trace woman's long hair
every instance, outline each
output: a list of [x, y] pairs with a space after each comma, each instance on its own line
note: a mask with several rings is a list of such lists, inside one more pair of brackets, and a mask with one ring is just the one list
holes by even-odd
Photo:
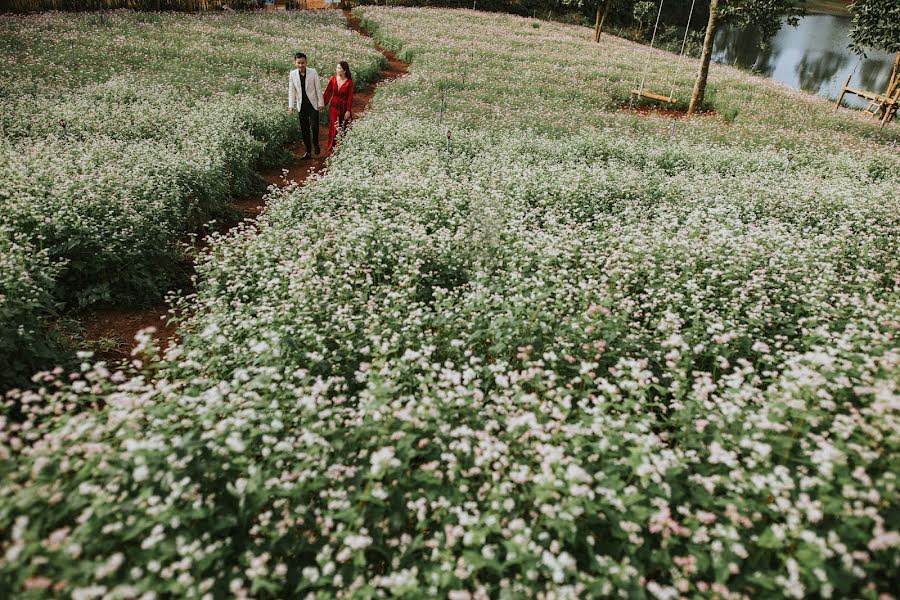
[[344, 71], [345, 78], [352, 81], [352, 76], [351, 72], [350, 67], [347, 61], [343, 60], [338, 63]]

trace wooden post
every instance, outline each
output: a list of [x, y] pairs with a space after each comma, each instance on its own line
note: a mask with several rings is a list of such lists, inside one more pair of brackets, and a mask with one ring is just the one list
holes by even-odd
[[885, 108], [884, 115], [881, 120], [880, 128], [882, 129], [892, 120], [897, 109], [896, 105], [890, 105]]
[[709, 11], [709, 18], [705, 36], [704, 43], [698, 75], [693, 90], [687, 114], [691, 115], [701, 109], [705, 93], [708, 76], [714, 38], [716, 30], [718, 15], [718, 0], [711, 0]]
[[853, 75], [852, 71], [846, 81], [837, 99], [835, 106], [835, 110], [839, 109], [843, 98], [846, 93], [848, 87], [851, 79]]
[[888, 97], [892, 97], [897, 87], [900, 87], [900, 52], [898, 52], [893, 67], [892, 72], [885, 95]]
[[613, 0], [606, 0], [604, 8], [601, 15], [600, 0], [598, 0], [596, 21], [595, 23], [594, 42], [599, 43], [604, 24], [610, 10]]
[[882, 129], [894, 118], [898, 110], [898, 104], [900, 104], [900, 52], [898, 52], [894, 64], [891, 77], [886, 92], [886, 101], [883, 107], [884, 113], [881, 122]]

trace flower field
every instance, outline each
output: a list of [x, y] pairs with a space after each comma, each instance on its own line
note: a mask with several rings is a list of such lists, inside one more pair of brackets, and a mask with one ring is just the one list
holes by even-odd
[[[381, 70], [382, 58], [366, 40], [347, 31], [342, 16], [326, 12], [263, 16], [249, 15], [168, 16], [125, 12], [73, 14], [58, 13], [0, 19], [0, 227], [15, 232], [16, 243], [35, 259], [25, 259], [41, 301], [18, 303], [14, 288], [0, 287], [0, 347], [32, 347], [31, 337], [47, 338], [45, 320], [57, 300], [72, 308], [98, 303], [140, 302], [160, 297], [171, 285], [185, 281], [182, 244], [187, 232], [224, 211], [231, 197], [261, 188], [254, 169], [283, 159], [285, 143], [295, 137], [296, 121], [285, 111], [287, 74], [295, 51], [303, 48], [323, 74], [330, 73], [336, 60], [346, 56], [356, 67], [361, 82], [369, 81]], [[13, 365], [0, 358], [0, 383], [6, 381], [6, 372], [28, 369], [36, 356], [19, 356]], [[0, 281], [20, 279], [3, 265]]]
[[[599, 50], [586, 29], [471, 11], [366, 8], [358, 12], [377, 40], [412, 62], [408, 77], [380, 87], [369, 113], [355, 123], [324, 176], [275, 195], [260, 223], [216, 238], [199, 266], [198, 288], [183, 322], [183, 343], [126, 371], [86, 361], [80, 372], [39, 374], [40, 390], [8, 394], [0, 430], [0, 586], [28, 599], [55, 591], [78, 598], [235, 597], [660, 598], [893, 598], [900, 561], [900, 390], [900, 264], [900, 163], [896, 127], [881, 132], [857, 115], [831, 112], [828, 104], [726, 68], [714, 68], [713, 115], [679, 122], [618, 110], [645, 65], [665, 77], [667, 56], [612, 38]], [[27, 268], [14, 252], [9, 268]]]

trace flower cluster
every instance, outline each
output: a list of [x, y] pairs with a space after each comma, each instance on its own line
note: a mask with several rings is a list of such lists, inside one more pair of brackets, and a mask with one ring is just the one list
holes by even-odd
[[[566, 104], [574, 71], [589, 79], [607, 77], [586, 30], [466, 11], [365, 8], [360, 13], [378, 37], [412, 59], [410, 76], [382, 87], [370, 113], [355, 123], [324, 176], [274, 195], [262, 221], [216, 238], [199, 266], [196, 298], [182, 324], [183, 341], [156, 359], [151, 337], [142, 335], [131, 373], [86, 362], [78, 373], [41, 373], [41, 390], [8, 394], [0, 428], [0, 586], [37, 597], [51, 590], [83, 597], [279, 597], [624, 598], [890, 597], [900, 561], [897, 476], [900, 442], [900, 264], [900, 158], [890, 152], [891, 132], [861, 139], [853, 117], [829, 115], [827, 103], [809, 100], [811, 118], [836, 125], [828, 134], [779, 130], [785, 106], [761, 102], [769, 114], [728, 126], [715, 116], [683, 122], [674, 138], [666, 121], [610, 111], [610, 94]], [[634, 47], [615, 40], [607, 60], [619, 72], [638, 71], [645, 57]], [[886, 169], [861, 160], [874, 147]], [[786, 105], [782, 91], [754, 81]]]
[[[296, 122], [285, 112], [287, 75], [294, 52], [303, 48], [324, 75], [340, 57], [350, 59], [361, 82], [372, 81], [384, 59], [365, 38], [348, 31], [340, 14], [306, 12], [287, 15], [149, 15], [120, 10], [112, 13], [50, 14], [4, 18], [0, 23], [0, 188], [0, 225], [41, 250], [28, 269], [38, 275], [45, 300], [54, 296], [72, 308], [100, 302], [146, 301], [161, 296], [168, 286], [186, 280], [182, 245], [187, 233], [225, 210], [231, 197], [262, 188], [255, 168], [283, 158], [287, 142], [296, 136]], [[16, 321], [0, 311], [0, 345], [31, 346], [30, 341], [15, 334]], [[31, 326], [36, 326], [53, 308], [51, 301], [28, 302]], [[15, 280], [15, 270], [0, 272], [0, 280]], [[13, 288], [1, 288], [0, 294], [11, 295]], [[4, 351], [0, 370], [7, 370]]]
[[45, 362], [54, 358], [54, 342], [45, 325], [38, 317], [47, 307], [52, 307], [54, 302], [50, 292], [58, 267], [51, 262], [46, 251], [33, 247], [24, 235], [0, 223], [0, 323], [4, 328], [4, 334], [0, 336], [0, 356], [4, 357], [0, 371], [0, 389], [8, 389], [34, 372]]

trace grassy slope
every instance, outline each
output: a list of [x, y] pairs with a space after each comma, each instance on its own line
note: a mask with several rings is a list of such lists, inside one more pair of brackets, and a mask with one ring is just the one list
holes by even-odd
[[286, 144], [296, 136], [296, 122], [285, 112], [285, 79], [294, 52], [304, 47], [324, 75], [341, 56], [353, 60], [359, 82], [369, 81], [378, 73], [383, 58], [366, 41], [347, 30], [341, 15], [329, 12], [268, 15], [235, 14], [194, 16], [116, 11], [101, 13], [58, 13], [0, 18], [0, 225], [33, 260], [6, 264], [0, 281], [40, 281], [40, 290], [28, 295], [41, 301], [19, 300], [12, 284], [0, 286], [0, 347], [25, 350], [5, 352], [0, 360], [0, 388], [5, 388], [46, 363], [53, 344], [46, 322], [57, 307], [78, 308], [94, 304], [157, 302], [169, 287], [186, 283], [182, 243], [188, 232], [226, 209], [231, 196], [264, 190], [254, 168], [283, 159]]
[[[728, 126], [719, 116], [676, 123], [617, 111], [646, 58], [663, 75], [670, 57], [613, 39], [598, 52], [583, 29], [466, 11], [362, 10], [379, 38], [413, 60], [409, 77], [381, 88], [368, 116], [357, 122], [325, 176], [278, 197], [259, 226], [218, 241], [203, 266], [195, 316], [187, 321], [186, 343], [149, 369], [159, 380], [118, 382], [102, 367], [83, 369], [80, 384], [28, 397], [28, 433], [7, 425], [0, 452], [18, 459], [2, 473], [0, 529], [10, 531], [0, 579], [11, 590], [37, 574], [75, 586], [125, 586], [180, 595], [323, 596], [544, 597], [726, 595], [777, 597], [817, 593], [871, 597], [890, 589], [898, 558], [889, 523], [896, 521], [897, 390], [897, 157], [888, 149], [896, 137], [851, 114], [831, 114], [824, 103], [727, 69], [715, 69], [718, 109], [747, 105]], [[49, 414], [100, 402], [107, 408], [57, 417]]]

